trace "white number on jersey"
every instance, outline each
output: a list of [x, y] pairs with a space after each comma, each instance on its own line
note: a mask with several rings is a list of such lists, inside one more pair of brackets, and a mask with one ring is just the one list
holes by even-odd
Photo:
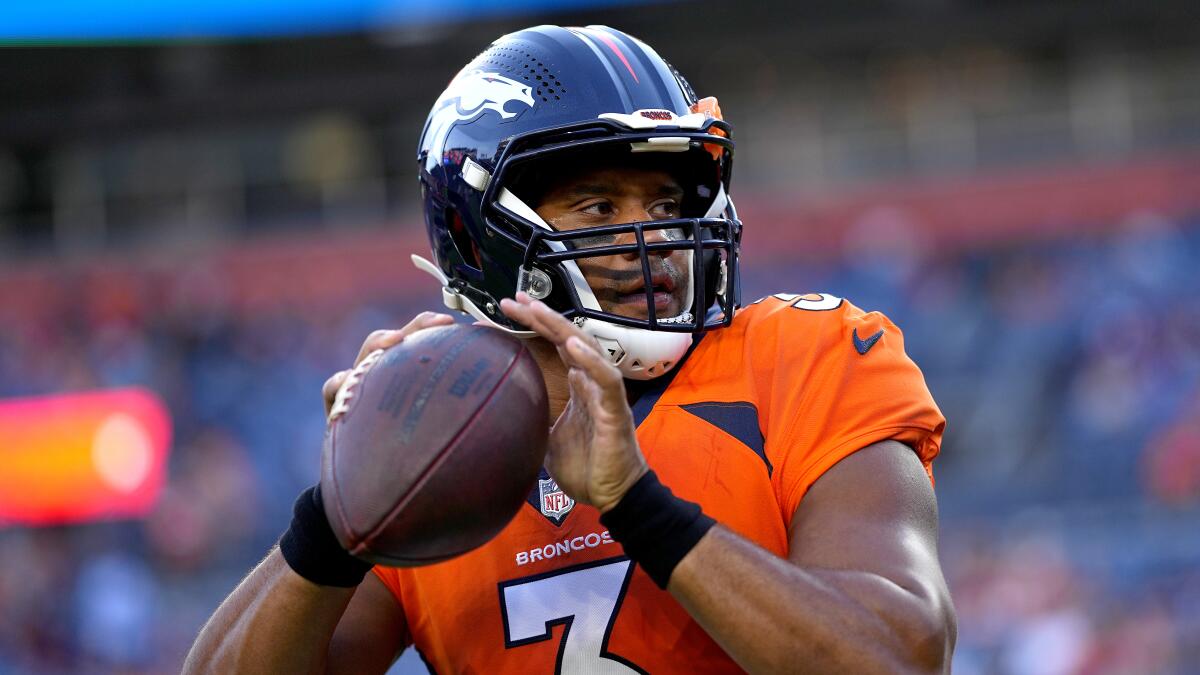
[[[841, 306], [843, 299], [839, 297], [824, 293], [817, 293], [804, 295], [785, 293], [779, 293], [769, 296], [790, 304], [794, 308], [811, 311], [826, 311], [835, 309]], [[751, 304], [757, 304], [767, 298], [763, 297]]]
[[604, 560], [501, 583], [500, 590], [506, 649], [551, 639], [553, 625], [564, 625], [562, 640], [559, 647], [555, 673], [582, 673], [613, 674], [646, 673], [643, 669], [608, 650], [608, 641], [632, 574], [633, 565], [627, 558]]

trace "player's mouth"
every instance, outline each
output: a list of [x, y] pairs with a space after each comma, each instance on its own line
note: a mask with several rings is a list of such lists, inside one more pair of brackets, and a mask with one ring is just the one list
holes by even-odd
[[[656, 315], [663, 316], [665, 312], [669, 310], [674, 299], [675, 283], [670, 274], [664, 271], [653, 273], [651, 280], [652, 282], [651, 294]], [[617, 294], [615, 303], [620, 307], [632, 310], [640, 310], [643, 316], [647, 315], [645, 309], [647, 305], [647, 294], [645, 284], [641, 282], [635, 286], [627, 288]]]

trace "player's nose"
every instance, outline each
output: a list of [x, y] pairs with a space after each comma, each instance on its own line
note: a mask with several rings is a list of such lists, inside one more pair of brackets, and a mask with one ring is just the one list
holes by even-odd
[[[647, 245], [654, 243], [672, 240], [667, 234], [667, 230], [659, 228], [648, 228], [643, 230], [643, 239]], [[648, 255], [652, 257], [655, 256], [664, 258], [669, 256], [676, 251], [669, 249], [665, 250], [660, 250], [648, 251]], [[638, 251], [632, 251], [624, 254], [625, 259], [636, 260], [640, 257]], [[631, 233], [622, 236], [627, 238], [624, 243], [636, 243], [636, 235]], [[649, 222], [652, 218], [647, 218], [635, 222]]]
[[[640, 204], [622, 210], [618, 224], [645, 223], [655, 220], [646, 207]], [[647, 244], [668, 240], [667, 231], [663, 229], [643, 229], [643, 239]], [[618, 244], [636, 243], [637, 238], [634, 232], [619, 234]], [[638, 252], [632, 251], [622, 255], [627, 259], [635, 260], [640, 257]], [[654, 251], [649, 254], [665, 257], [672, 253], [668, 251]]]

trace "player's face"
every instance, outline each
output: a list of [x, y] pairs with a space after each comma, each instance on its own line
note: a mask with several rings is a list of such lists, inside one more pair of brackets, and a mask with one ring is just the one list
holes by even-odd
[[[668, 172], [633, 168], [602, 168], [574, 175], [564, 179], [548, 191], [536, 211], [546, 222], [560, 232], [582, 228], [679, 218], [683, 190]], [[578, 264], [604, 311], [623, 316], [644, 319], [649, 316], [640, 256], [634, 252], [628, 254], [579, 259]], [[677, 316], [686, 308], [687, 283], [690, 270], [688, 251], [659, 251], [650, 256], [650, 267], [655, 290], [653, 295], [656, 316], [661, 319]], [[574, 243], [577, 248], [634, 243], [633, 233], [591, 237]], [[644, 233], [647, 243], [683, 237], [679, 230], [649, 230]]]

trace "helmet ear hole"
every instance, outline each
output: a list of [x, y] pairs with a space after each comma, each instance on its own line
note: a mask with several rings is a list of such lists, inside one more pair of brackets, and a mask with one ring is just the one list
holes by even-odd
[[444, 214], [445, 222], [453, 244], [464, 264], [476, 272], [481, 271], [482, 265], [480, 253], [477, 245], [468, 234], [462, 218], [458, 211], [451, 207], [447, 207]]

